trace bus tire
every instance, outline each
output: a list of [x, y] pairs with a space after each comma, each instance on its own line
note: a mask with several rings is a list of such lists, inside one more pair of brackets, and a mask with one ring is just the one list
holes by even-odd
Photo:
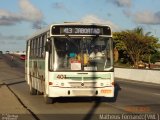
[[37, 95], [37, 91], [34, 87], [33, 89], [32, 83], [32, 79], [30, 75], [30, 85], [29, 83], [30, 91], [30, 95]]
[[43, 95], [43, 85], [41, 77], [40, 78], [40, 87], [38, 91], [37, 89], [37, 95]]
[[52, 104], [53, 103], [53, 99], [52, 98], [47, 96], [48, 95], [44, 95], [44, 100], [46, 104]]
[[37, 91], [37, 95], [42, 95], [43, 93], [39, 91]]
[[99, 103], [100, 101], [101, 103], [102, 98], [100, 97], [96, 97], [94, 98], [95, 102]]
[[110, 97], [112, 98], [108, 98], [109, 102], [116, 102], [116, 97]]
[[30, 85], [30, 94], [33, 95], [37, 95], [37, 90]]

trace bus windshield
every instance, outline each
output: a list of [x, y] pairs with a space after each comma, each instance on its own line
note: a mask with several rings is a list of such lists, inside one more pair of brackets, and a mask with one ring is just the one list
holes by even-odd
[[112, 39], [108, 37], [54, 37], [52, 40], [52, 51], [50, 54], [50, 69], [57, 71], [107, 71], [112, 69], [113, 67], [113, 61], [112, 40], [111, 42]]

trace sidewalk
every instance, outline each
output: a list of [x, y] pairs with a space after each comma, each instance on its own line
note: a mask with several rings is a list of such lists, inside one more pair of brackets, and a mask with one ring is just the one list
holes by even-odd
[[12, 120], [10, 119], [17, 120], [34, 120], [33, 116], [32, 116], [26, 108], [21, 104], [17, 98], [7, 86], [7, 84], [11, 84], [15, 82], [19, 82], [23, 80], [24, 82], [24, 76], [23, 76], [14, 69], [16, 68], [12, 68], [2, 59], [0, 59], [0, 120]]

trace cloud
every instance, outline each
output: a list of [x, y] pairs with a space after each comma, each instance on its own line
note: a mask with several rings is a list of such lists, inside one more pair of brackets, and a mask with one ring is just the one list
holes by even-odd
[[0, 10], [0, 25], [13, 25], [14, 24], [22, 21], [22, 19], [20, 15], [16, 14], [13, 13], [5, 10]]
[[124, 9], [123, 12], [124, 15], [128, 17], [131, 17], [133, 14], [130, 9]]
[[40, 29], [44, 27], [45, 26], [47, 26], [47, 23], [43, 21], [36, 21], [38, 22], [34, 22], [32, 25], [32, 28], [35, 29]]
[[108, 3], [108, 1], [119, 7], [130, 7], [132, 5], [132, 1], [130, 0], [106, 0]]
[[131, 12], [132, 0], [106, 0], [106, 1], [111, 3], [118, 7], [123, 8], [123, 11], [122, 11], [125, 16], [129, 17], [133, 14]]
[[43, 18], [42, 12], [33, 5], [31, 4], [29, 0], [19, 0], [19, 4], [21, 11], [22, 12], [17, 13], [9, 12], [11, 11], [3, 10], [1, 8], [0, 13], [0, 25], [14, 25], [21, 22], [25, 21], [26, 22], [30, 22], [34, 24], [38, 22], [39, 23], [41, 23]]
[[147, 11], [141, 11], [143, 12], [139, 12], [135, 13], [133, 17], [135, 18], [133, 18], [135, 22], [143, 24], [149, 24], [153, 25], [160, 24], [160, 11], [153, 13], [155, 12]]
[[6, 43], [6, 41], [0, 41], [0, 44], [2, 45], [4, 45], [0, 47], [2, 48]]
[[18, 36], [12, 35], [6, 36], [0, 33], [0, 40], [10, 40], [8, 41], [16, 40], [24, 40], [28, 37], [26, 36]]
[[23, 50], [24, 52], [25, 48], [26, 39], [28, 36], [23, 35], [25, 36], [13, 35], [5, 35], [0, 33], [0, 47], [2, 51], [6, 51], [7, 50], [12, 51]]
[[71, 11], [66, 7], [64, 3], [59, 2], [55, 2], [52, 4], [52, 8], [57, 10], [61, 10], [68, 13], [69, 13], [73, 12]]
[[41, 11], [34, 6], [28, 1], [30, 0], [20, 0], [20, 2], [19, 2], [21, 10], [22, 10], [21, 17], [23, 17], [24, 20], [29, 21], [36, 21], [34, 22], [39, 21], [41, 20], [43, 15], [42, 15]]
[[59, 2], [56, 2], [52, 4], [52, 7], [56, 9], [66, 9], [65, 5], [64, 4]]
[[109, 25], [112, 29], [114, 31], [118, 31], [120, 29], [119, 26], [110, 21], [98, 18], [97, 16], [93, 15], [88, 15], [86, 16], [80, 20], [80, 22], [85, 23], [91, 23], [104, 24]]

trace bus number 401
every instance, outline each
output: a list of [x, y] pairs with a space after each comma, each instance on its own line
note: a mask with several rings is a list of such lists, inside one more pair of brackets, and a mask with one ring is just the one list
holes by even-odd
[[66, 79], [66, 75], [57, 75], [57, 78], [60, 79]]

